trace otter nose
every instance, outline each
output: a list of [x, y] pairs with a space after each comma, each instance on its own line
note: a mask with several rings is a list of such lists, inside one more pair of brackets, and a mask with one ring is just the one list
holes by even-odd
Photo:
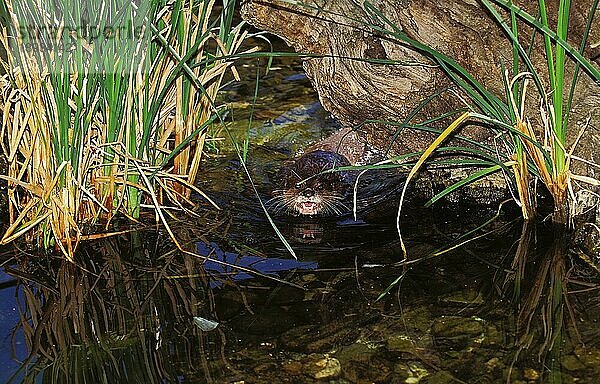
[[315, 195], [315, 191], [311, 188], [306, 188], [300, 193], [305, 197], [311, 197]]

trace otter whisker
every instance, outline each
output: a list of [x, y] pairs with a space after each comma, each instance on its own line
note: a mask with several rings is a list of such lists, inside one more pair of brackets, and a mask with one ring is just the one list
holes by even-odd
[[282, 206], [285, 206], [286, 204], [286, 199], [282, 197], [277, 197], [279, 198], [275, 198], [271, 199], [264, 204], [267, 206], [267, 207], [276, 211]]
[[290, 195], [283, 194], [282, 195], [276, 196], [266, 201], [265, 203], [269, 209], [273, 212], [277, 213], [284, 212], [290, 212], [293, 205], [294, 201], [290, 199]]
[[327, 206], [328, 210], [329, 211], [336, 214], [336, 215], [340, 215], [341, 213], [341, 211], [339, 209], [332, 205], [328, 205], [330, 206]]
[[332, 211], [339, 215], [344, 211], [348, 212], [350, 209], [346, 204], [339, 199], [335, 198], [337, 199], [323, 199], [323, 204]]
[[324, 212], [327, 213], [334, 213], [338, 215], [340, 215], [342, 212], [340, 208], [335, 200], [330, 200], [324, 199], [322, 200], [322, 204], [324, 207]]
[[295, 212], [295, 210], [294, 208], [296, 204], [296, 200], [294, 196], [286, 196], [283, 206], [287, 212]]
[[291, 209], [294, 203], [294, 201], [290, 201], [289, 199], [282, 199], [276, 206], [276, 208], [278, 212], [285, 211], [289, 212]]
[[280, 196], [275, 196], [265, 201], [266, 206], [267, 205], [272, 203], [278, 200], [284, 199], [282, 195], [278, 195]]

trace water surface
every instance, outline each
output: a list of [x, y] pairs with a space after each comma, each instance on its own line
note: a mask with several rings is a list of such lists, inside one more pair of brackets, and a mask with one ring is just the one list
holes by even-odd
[[[564, 237], [546, 225], [523, 227], [515, 207], [503, 206], [499, 218], [480, 230], [476, 228], [496, 215], [498, 206], [481, 207], [446, 203], [426, 210], [419, 201], [409, 200], [401, 220], [409, 261], [404, 262], [396, 227], [397, 189], [403, 179], [389, 173], [370, 175], [360, 193], [367, 197], [384, 184], [390, 194], [354, 219], [352, 215], [314, 220], [274, 214], [273, 220], [296, 253], [295, 260], [277, 236], [257, 199], [268, 200], [276, 186], [276, 170], [303, 148], [339, 127], [321, 107], [297, 61], [284, 59], [262, 80], [256, 107], [252, 107], [253, 82], [231, 86], [224, 98], [233, 106], [235, 140], [249, 139], [248, 168], [257, 190], [252, 187], [230, 143], [213, 142], [200, 186], [223, 210], [215, 211], [198, 196], [197, 217], [182, 217], [172, 228], [189, 254], [178, 253], [166, 233], [149, 230], [120, 235], [83, 246], [79, 265], [22, 254], [9, 264], [7, 279], [19, 279], [19, 286], [2, 285], [1, 381], [54, 383], [454, 383], [557, 382], [598, 383], [600, 379], [597, 273], [579, 259]], [[250, 64], [244, 71], [252, 75], [256, 71]]]

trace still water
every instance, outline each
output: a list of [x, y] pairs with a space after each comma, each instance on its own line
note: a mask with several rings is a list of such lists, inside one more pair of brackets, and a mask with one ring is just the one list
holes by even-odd
[[[384, 172], [367, 177], [361, 192], [365, 197], [387, 189], [386, 198], [368, 202], [356, 219], [349, 215], [320, 220], [273, 216], [273, 220], [296, 253], [292, 258], [262, 211], [258, 198], [267, 201], [276, 185], [276, 171], [306, 145], [339, 128], [321, 107], [297, 61], [284, 59], [262, 79], [256, 106], [251, 106], [253, 83], [230, 86], [224, 98], [233, 108], [235, 140], [250, 139], [248, 168], [256, 187], [254, 191], [229, 143], [212, 142], [200, 186], [223, 210], [213, 210], [198, 196], [197, 216], [181, 218], [172, 227], [188, 254], [177, 252], [165, 232], [150, 230], [120, 235], [84, 245], [78, 265], [12, 250], [2, 256], [9, 261], [0, 286], [1, 306], [0, 382], [29, 383], [510, 383], [600, 383], [600, 337], [597, 272], [581, 260], [566, 238], [546, 225], [524, 226], [512, 204], [482, 207], [445, 203], [426, 210], [418, 200], [409, 201], [401, 221], [409, 259], [403, 262], [395, 221], [399, 176]], [[478, 226], [498, 215], [484, 229]]]

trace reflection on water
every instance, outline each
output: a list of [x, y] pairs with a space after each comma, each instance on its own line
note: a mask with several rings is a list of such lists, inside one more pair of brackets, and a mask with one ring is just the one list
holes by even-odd
[[[198, 263], [181, 255], [174, 255], [150, 242], [147, 235], [143, 243], [140, 234], [133, 234], [131, 239], [103, 240], [86, 249], [86, 259], [77, 266], [62, 260], [52, 260], [40, 266], [35, 260], [23, 261], [12, 273], [20, 279], [15, 304], [21, 319], [11, 325], [23, 333], [29, 356], [23, 360], [19, 370], [12, 370], [13, 382], [72, 383], [143, 383], [180, 382], [181, 377], [196, 374], [197, 368], [188, 367], [188, 362], [195, 362], [194, 367], [208, 367], [208, 355], [218, 356], [221, 334], [220, 329], [207, 337], [198, 329], [190, 326], [193, 316], [212, 317], [209, 291], [206, 280], [197, 273]], [[150, 257], [149, 250], [154, 249], [159, 252], [160, 261]], [[208, 369], [201, 377], [211, 377]]]
[[[569, 278], [566, 272], [567, 238], [566, 227], [555, 227], [551, 237], [542, 247], [538, 247], [536, 229], [534, 225], [528, 222], [524, 223], [512, 266], [514, 274], [506, 278], [508, 287], [512, 285], [513, 291], [514, 304], [517, 309], [516, 326], [516, 344], [520, 351], [537, 352], [540, 360], [546, 367], [545, 378], [547, 382], [561, 382], [561, 370], [560, 361], [563, 350], [564, 340], [565, 321], [572, 321], [572, 329], [576, 331], [577, 324], [572, 317], [565, 317], [565, 308], [572, 310], [567, 289]], [[515, 361], [519, 355], [515, 354]]]
[[14, 286], [16, 282], [14, 278], [3, 271], [0, 271], [0, 328], [1, 332], [0, 345], [0, 382], [4, 383], [7, 382], [13, 372], [17, 370], [20, 364], [12, 358], [14, 356], [21, 360], [27, 358], [27, 351], [22, 332], [15, 332], [13, 335], [11, 331], [19, 321], [19, 313], [14, 299], [15, 295], [15, 291]]
[[[215, 243], [206, 244], [202, 242], [197, 242], [197, 251], [198, 255], [206, 257], [206, 261], [203, 264], [203, 269], [211, 278], [215, 280], [211, 285], [213, 287], [220, 286], [222, 279], [226, 278], [235, 281], [245, 280], [253, 277], [253, 274], [243, 270], [250, 269], [265, 275], [277, 275], [282, 272], [288, 272], [298, 270], [313, 270], [319, 267], [317, 262], [304, 262], [293, 259], [286, 259], [270, 257], [262, 257], [250, 255], [242, 255], [231, 252], [225, 252]], [[240, 271], [240, 267], [245, 269]]]
[[[441, 258], [427, 258], [407, 270], [395, 266], [401, 255], [390, 256], [389, 249], [395, 249], [394, 228], [366, 222], [355, 225], [325, 223], [319, 230], [338, 231], [341, 237], [316, 244], [300, 242], [301, 260], [292, 260], [272, 242], [258, 249], [270, 257], [255, 255], [248, 249], [241, 252], [224, 251], [224, 245], [189, 239], [202, 258], [174, 253], [166, 240], [150, 232], [103, 240], [86, 248], [86, 259], [78, 266], [58, 260], [27, 260], [9, 270], [19, 280], [19, 286], [6, 288], [18, 313], [3, 330], [5, 337], [15, 331], [22, 333], [30, 358], [18, 353], [23, 364], [20, 371], [4, 362], [17, 382], [75, 383], [80, 382], [167, 383], [284, 382], [311, 383], [323, 376], [336, 382], [440, 382], [467, 382], [496, 383], [526, 381], [595, 383], [600, 376], [596, 293], [597, 279], [565, 251], [565, 233], [530, 225], [506, 227], [500, 235], [472, 243]], [[448, 223], [422, 213], [409, 231], [413, 254], [429, 255], [449, 240], [439, 227]], [[378, 302], [374, 301], [389, 283], [406, 271], [398, 289]], [[256, 268], [264, 277], [248, 274], [247, 268]], [[285, 280], [294, 286], [274, 281], [270, 276]], [[310, 223], [304, 230], [313, 231], [318, 223]], [[199, 319], [211, 328], [197, 326]]]

